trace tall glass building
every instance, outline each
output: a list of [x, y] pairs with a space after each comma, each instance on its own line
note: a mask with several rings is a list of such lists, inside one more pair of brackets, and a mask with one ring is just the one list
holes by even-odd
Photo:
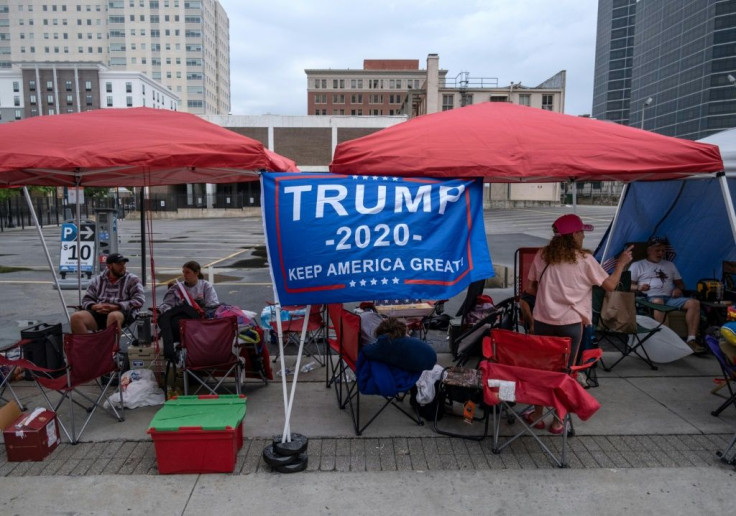
[[594, 117], [643, 128], [662, 134], [691, 139], [700, 139], [723, 129], [736, 127], [736, 0], [599, 0], [593, 108]]

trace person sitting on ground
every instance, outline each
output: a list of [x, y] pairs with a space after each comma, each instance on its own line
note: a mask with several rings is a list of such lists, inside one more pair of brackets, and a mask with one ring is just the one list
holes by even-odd
[[106, 260], [106, 270], [99, 275], [91, 279], [82, 302], [83, 309], [72, 314], [70, 324], [72, 334], [84, 334], [97, 331], [105, 328], [111, 324], [116, 324], [119, 332], [123, 325], [128, 325], [133, 321], [145, 301], [144, 289], [140, 279], [135, 275], [126, 271], [126, 263], [130, 260], [118, 253], [111, 253]]
[[362, 348], [363, 355], [366, 359], [378, 361], [403, 370], [420, 373], [426, 370], [431, 370], [437, 362], [437, 355], [435, 351], [429, 344], [422, 340], [408, 336], [406, 323], [396, 318], [389, 317], [378, 325], [375, 331], [376, 338], [375, 342]]
[[158, 308], [160, 313], [158, 323], [164, 345], [164, 354], [168, 358], [174, 355], [174, 343], [180, 340], [179, 320], [184, 319], [190, 319], [206, 317], [210, 318], [219, 304], [218, 296], [212, 284], [205, 280], [201, 272], [201, 267], [199, 263], [193, 260], [185, 263], [182, 267], [183, 283], [176, 280], [171, 282], [162, 302]]
[[[700, 302], [696, 299], [684, 296], [685, 285], [679, 272], [674, 263], [664, 259], [667, 240], [662, 237], [651, 237], [647, 243], [647, 255], [645, 259], [634, 262], [630, 267], [632, 284], [631, 290], [644, 293], [650, 302], [674, 307], [684, 311], [687, 325], [688, 334], [686, 342], [696, 355], [705, 353], [705, 349], [697, 340], [697, 335], [700, 318]], [[658, 322], [662, 322], [666, 314], [655, 310], [654, 317]]]

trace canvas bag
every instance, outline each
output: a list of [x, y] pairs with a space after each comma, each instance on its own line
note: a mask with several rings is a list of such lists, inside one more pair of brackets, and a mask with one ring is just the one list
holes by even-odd
[[626, 333], [635, 333], [637, 328], [636, 317], [635, 292], [630, 292], [615, 290], [610, 292], [606, 292], [602, 306], [599, 327], [605, 330]]

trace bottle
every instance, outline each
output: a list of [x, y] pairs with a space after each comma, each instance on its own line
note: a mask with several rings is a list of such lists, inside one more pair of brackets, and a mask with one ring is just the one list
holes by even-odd
[[[286, 374], [287, 376], [293, 374], [293, 370], [290, 368], [286, 368]], [[283, 376], [283, 370], [279, 370], [277, 373], [277, 374], [279, 377]]]
[[318, 364], [314, 361], [312, 361], [308, 363], [301, 367], [300, 371], [303, 373], [307, 373], [311, 371], [316, 368], [317, 368]]

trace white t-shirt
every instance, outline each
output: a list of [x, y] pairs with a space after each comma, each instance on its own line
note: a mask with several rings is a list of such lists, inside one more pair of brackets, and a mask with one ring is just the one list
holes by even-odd
[[649, 285], [649, 290], [645, 292], [648, 297], [670, 296], [675, 287], [674, 281], [682, 278], [674, 263], [666, 260], [662, 260], [656, 263], [644, 259], [633, 263], [630, 268], [632, 282], [636, 283], [640, 286], [645, 285]]
[[600, 286], [609, 276], [591, 254], [580, 256], [575, 264], [565, 263], [551, 265], [545, 269], [546, 264], [539, 251], [535, 257], [530, 268], [528, 280], [538, 282], [536, 301], [533, 314], [534, 319], [550, 325], [562, 325], [578, 323], [582, 320], [582, 313], [586, 316], [588, 320], [592, 320], [592, 285]]

